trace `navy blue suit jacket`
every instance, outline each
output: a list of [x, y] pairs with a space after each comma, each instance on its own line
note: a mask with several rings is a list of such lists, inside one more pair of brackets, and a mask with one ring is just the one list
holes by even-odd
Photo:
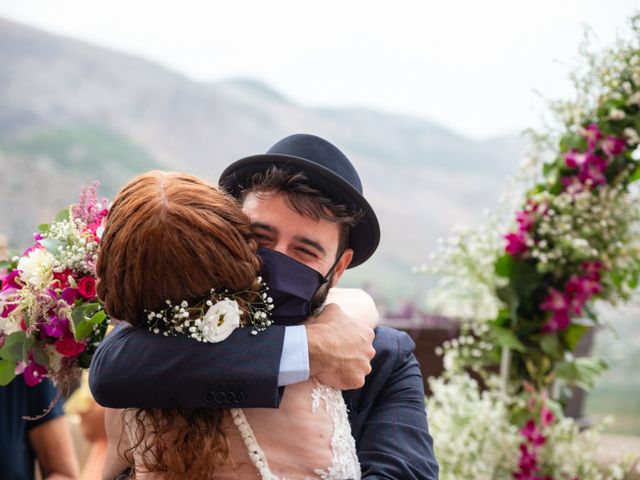
[[[113, 408], [236, 407], [278, 407], [283, 391], [277, 383], [285, 327], [273, 326], [253, 337], [248, 328], [237, 329], [225, 342], [214, 344], [196, 342], [186, 336], [166, 337], [154, 334], [143, 328], [119, 328], [107, 336], [96, 352], [91, 365], [90, 386], [95, 399], [104, 406]], [[438, 469], [428, 428], [425, 408], [423, 383], [418, 363], [413, 353], [415, 345], [407, 334], [385, 327], [377, 327], [374, 343], [376, 354], [372, 362], [372, 371], [362, 389], [343, 391], [364, 479], [433, 480], [438, 478]]]

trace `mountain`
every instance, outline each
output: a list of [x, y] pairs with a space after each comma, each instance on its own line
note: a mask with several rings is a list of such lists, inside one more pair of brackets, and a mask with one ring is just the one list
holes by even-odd
[[293, 102], [277, 91], [253, 79], [236, 79], [212, 83], [196, 82], [180, 74], [143, 59], [0, 19], [0, 193], [0, 232], [7, 234], [15, 247], [26, 245], [36, 225], [49, 219], [53, 212], [74, 200], [83, 182], [100, 179], [105, 194], [111, 197], [132, 174], [152, 168], [181, 169], [215, 180], [226, 165], [236, 159], [268, 149], [275, 141], [291, 133], [306, 132], [324, 136], [345, 151], [361, 174], [366, 194], [379, 215], [383, 234], [380, 249], [372, 261], [348, 274], [348, 284], [368, 283], [378, 292], [389, 297], [411, 297], [423, 289], [427, 280], [413, 276], [411, 266], [425, 262], [438, 237], [444, 235], [455, 222], [478, 223], [483, 209], [495, 204], [506, 176], [515, 172], [525, 142], [514, 136], [478, 141], [471, 140], [426, 120], [360, 108], [312, 108]]

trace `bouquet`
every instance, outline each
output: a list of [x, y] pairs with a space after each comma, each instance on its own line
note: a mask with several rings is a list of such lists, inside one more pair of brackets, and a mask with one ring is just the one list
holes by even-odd
[[0, 293], [0, 385], [7, 385], [20, 375], [28, 386], [33, 387], [47, 377], [67, 393], [78, 380], [82, 369], [89, 367], [92, 355], [105, 334], [108, 318], [96, 295], [96, 263], [103, 222], [108, 212], [108, 200], [97, 198], [98, 182], [83, 188], [79, 202], [60, 212], [50, 224], [39, 225], [39, 233], [34, 235], [35, 243], [20, 256], [0, 263], [0, 279], [2, 287]]

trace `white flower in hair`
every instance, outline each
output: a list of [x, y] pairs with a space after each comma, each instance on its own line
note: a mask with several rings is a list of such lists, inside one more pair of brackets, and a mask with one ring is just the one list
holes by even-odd
[[221, 342], [230, 336], [235, 329], [240, 327], [240, 310], [237, 302], [228, 298], [224, 298], [210, 307], [202, 318], [196, 321], [197, 328], [200, 332], [202, 337], [202, 341], [213, 343]]

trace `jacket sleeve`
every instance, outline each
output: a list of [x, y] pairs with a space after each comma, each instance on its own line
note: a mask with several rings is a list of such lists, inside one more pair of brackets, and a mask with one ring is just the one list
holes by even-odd
[[394, 367], [382, 390], [375, 400], [373, 407], [363, 427], [358, 446], [358, 455], [362, 468], [363, 480], [438, 480], [438, 467], [433, 448], [433, 440], [428, 430], [423, 381], [418, 362], [413, 354], [414, 344], [408, 335], [403, 333], [397, 336], [398, 346], [398, 356]]
[[257, 335], [251, 335], [251, 328], [239, 328], [222, 343], [201, 343], [185, 336], [164, 336], [155, 334], [144, 328], [127, 327], [119, 327], [106, 337], [95, 353], [90, 368], [90, 386], [93, 396], [99, 404], [112, 408], [213, 408], [217, 407], [236, 408], [249, 408], [254, 407], [275, 408], [279, 405], [282, 389], [278, 388], [279, 365], [282, 352], [285, 328], [281, 326], [272, 326]]

